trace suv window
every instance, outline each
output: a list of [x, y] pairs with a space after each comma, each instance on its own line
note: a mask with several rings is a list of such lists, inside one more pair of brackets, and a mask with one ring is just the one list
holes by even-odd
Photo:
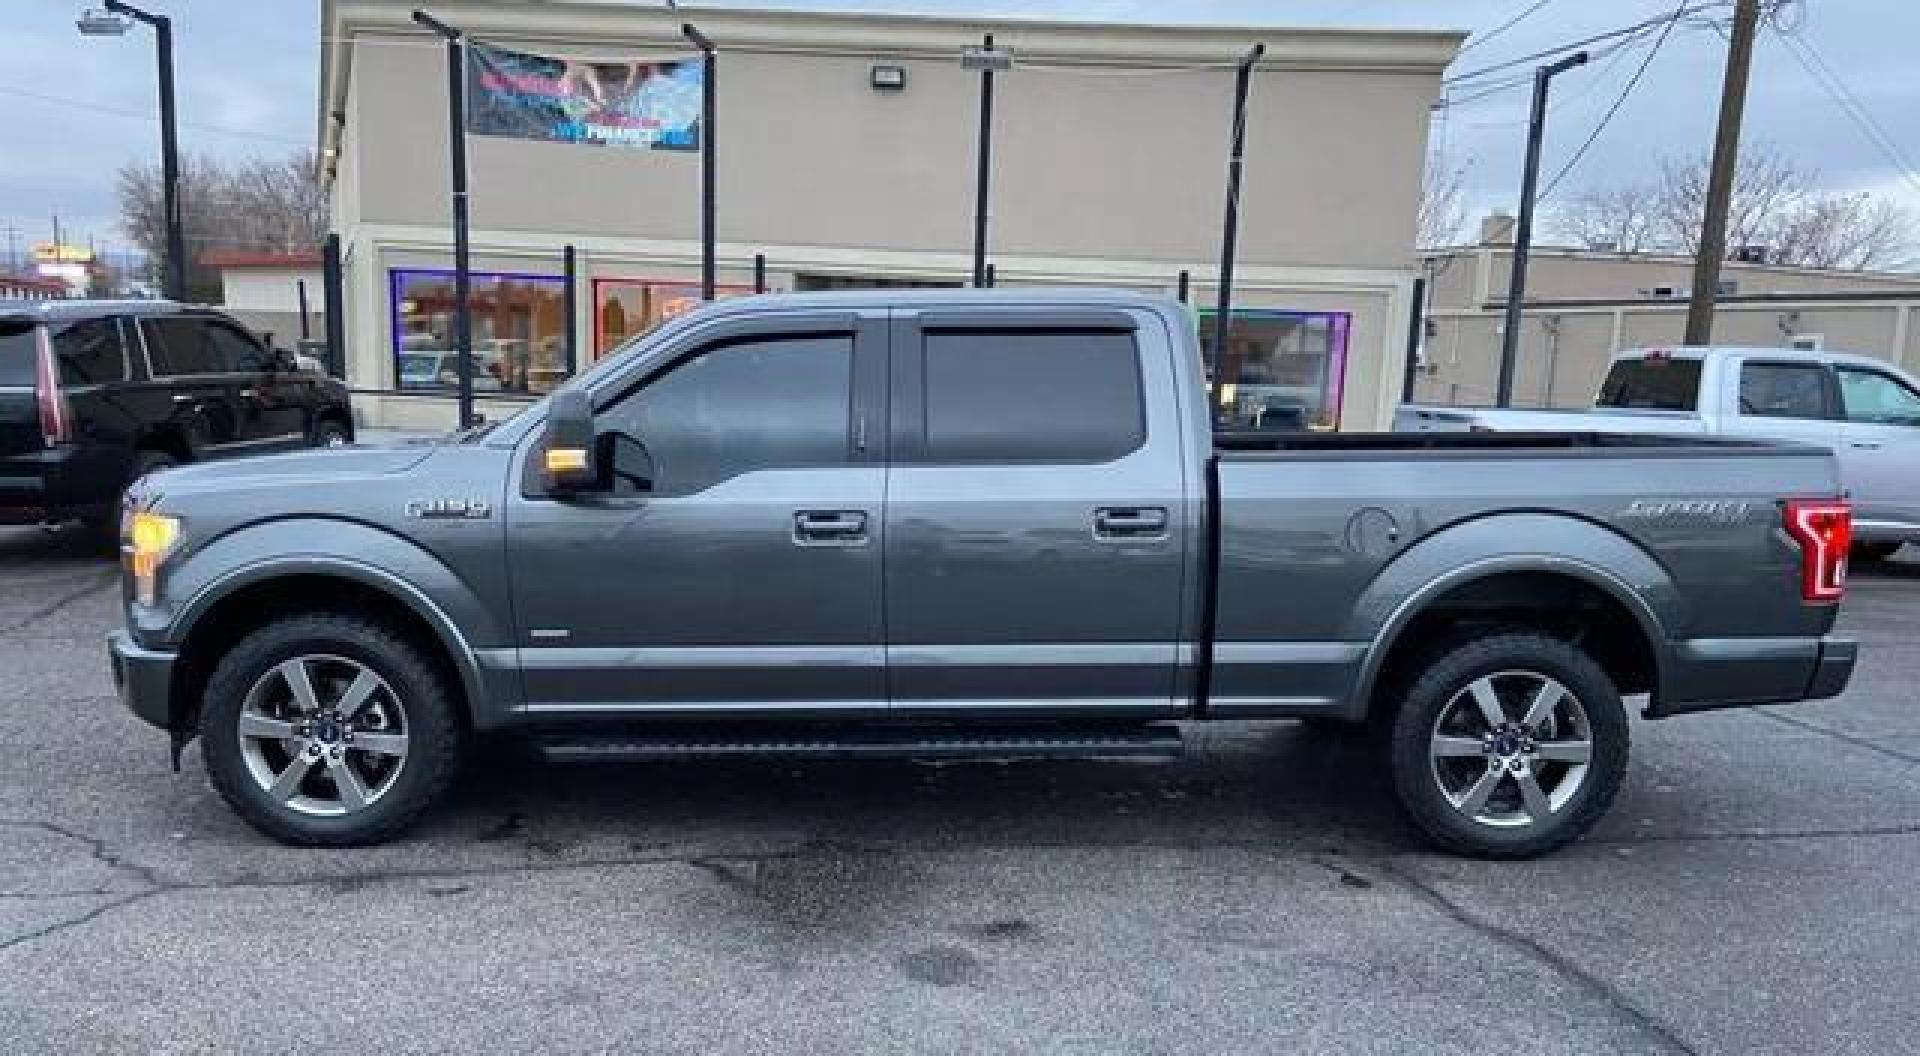
[[143, 322], [152, 372], [156, 377], [198, 374], [222, 373], [226, 370], [219, 351], [211, 340], [208, 328], [201, 320], [184, 317], [149, 318]]
[[[709, 347], [657, 377], [598, 416], [605, 428], [642, 442], [650, 468], [633, 474], [650, 477], [655, 495], [685, 495], [753, 470], [845, 464], [849, 459], [853, 340], [850, 334], [744, 340]], [[615, 451], [616, 469], [626, 475], [631, 453]]]
[[1740, 412], [1751, 416], [1804, 419], [1823, 419], [1831, 417], [1828, 405], [1826, 368], [1817, 364], [1796, 364], [1749, 362], [1742, 364], [1740, 379]]
[[1699, 359], [1676, 359], [1662, 356], [1620, 360], [1612, 365], [1602, 387], [1596, 406], [1609, 408], [1687, 411], [1696, 409], [1702, 364]]
[[930, 331], [925, 335], [926, 444], [929, 462], [1088, 462], [1113, 460], [1138, 448], [1145, 438], [1143, 386], [1133, 334], [1123, 331], [1048, 330]]
[[28, 320], [0, 320], [0, 386], [32, 388], [36, 383], [36, 324]]
[[1920, 394], [1896, 377], [1872, 369], [1839, 367], [1837, 373], [1846, 418], [1853, 422], [1892, 424], [1920, 424]]
[[270, 362], [269, 353], [261, 343], [229, 325], [214, 321], [204, 321], [204, 325], [224, 371], [239, 373], [261, 373], [267, 370]]
[[59, 364], [62, 385], [73, 386], [90, 385], [124, 381], [127, 377], [127, 366], [120, 324], [113, 317], [74, 322], [55, 334], [53, 344]]

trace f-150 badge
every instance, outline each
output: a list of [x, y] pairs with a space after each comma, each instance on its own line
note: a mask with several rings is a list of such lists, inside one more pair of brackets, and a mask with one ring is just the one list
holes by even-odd
[[409, 500], [404, 507], [406, 516], [424, 519], [486, 519], [492, 517], [492, 505], [483, 499], [438, 498]]

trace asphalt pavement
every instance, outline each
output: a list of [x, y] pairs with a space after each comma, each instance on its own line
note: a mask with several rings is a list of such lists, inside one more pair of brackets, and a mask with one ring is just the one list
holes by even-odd
[[1595, 836], [1539, 862], [1492, 864], [1430, 854], [1401, 820], [1368, 757], [1293, 726], [1207, 726], [1180, 762], [921, 765], [896, 762], [543, 766], [504, 746], [486, 750], [449, 804], [402, 843], [363, 851], [288, 850], [251, 833], [218, 801], [193, 750], [181, 774], [168, 771], [164, 739], [114, 700], [101, 638], [119, 619], [114, 566], [74, 536], [0, 528], [0, 1051], [17, 1052], [475, 1051], [764, 1052], [1912, 1052], [1920, 1015], [1920, 562], [1857, 574], [1842, 623], [1866, 642], [1853, 689], [1835, 701], [1635, 723], [1635, 761], [1622, 797]]

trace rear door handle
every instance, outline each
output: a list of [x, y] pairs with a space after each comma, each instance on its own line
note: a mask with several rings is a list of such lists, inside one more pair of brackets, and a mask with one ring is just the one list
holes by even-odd
[[801, 545], [858, 545], [866, 542], [868, 515], [864, 510], [801, 510], [794, 513], [794, 540]]
[[1094, 512], [1094, 530], [1097, 537], [1111, 539], [1140, 539], [1165, 537], [1169, 521], [1166, 507], [1099, 507]]
[[1883, 443], [1878, 441], [1857, 440], [1855, 441], [1849, 441], [1849, 446], [1857, 449], [1870, 450], [1875, 450], [1883, 448]]

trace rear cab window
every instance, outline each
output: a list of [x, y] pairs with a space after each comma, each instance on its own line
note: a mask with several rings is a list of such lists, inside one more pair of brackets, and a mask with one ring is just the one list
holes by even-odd
[[1679, 411], [1697, 410], [1702, 364], [1698, 358], [1677, 358], [1661, 355], [1619, 360], [1613, 364], [1602, 386], [1597, 406], [1610, 408]]
[[1060, 329], [929, 330], [925, 334], [925, 461], [936, 463], [1076, 463], [1112, 461], [1141, 447], [1146, 433], [1144, 393], [1138, 352], [1132, 331]]

